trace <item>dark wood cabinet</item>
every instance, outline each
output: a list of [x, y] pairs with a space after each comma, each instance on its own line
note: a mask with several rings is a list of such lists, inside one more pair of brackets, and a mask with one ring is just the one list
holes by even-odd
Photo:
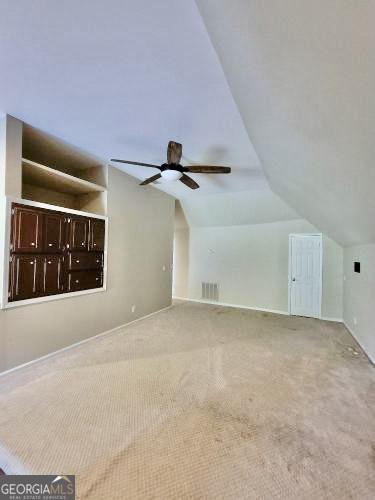
[[47, 255], [43, 257], [43, 268], [42, 291], [42, 295], [52, 295], [61, 293], [63, 290], [63, 269], [64, 257], [60, 255]]
[[25, 300], [38, 297], [98, 288], [103, 286], [104, 255], [105, 237], [105, 220], [81, 216], [17, 204], [13, 204], [12, 209], [10, 266], [9, 279], [9, 301]]
[[44, 216], [44, 240], [43, 245], [44, 251], [49, 253], [62, 252], [65, 246], [65, 227], [66, 219], [63, 215], [50, 213], [46, 213]]
[[90, 219], [82, 217], [72, 217], [68, 219], [69, 229], [69, 247], [70, 251], [77, 250], [83, 251], [88, 250], [89, 236], [89, 231]]
[[90, 230], [89, 249], [92, 251], [103, 251], [105, 244], [105, 221], [98, 219], [90, 219]]
[[91, 252], [93, 253], [70, 252], [69, 256], [68, 267], [69, 270], [78, 270], [101, 269], [103, 266], [103, 253]]
[[42, 262], [40, 256], [19, 254], [21, 255], [15, 255], [11, 257], [10, 280], [10, 286], [11, 290], [10, 297], [11, 300], [22, 300], [37, 297], [40, 293], [40, 281], [43, 271]]
[[22, 253], [33, 253], [43, 251], [43, 243], [42, 239], [43, 229], [43, 213], [35, 209], [31, 209], [27, 207], [21, 207], [17, 206], [12, 209], [12, 213], [11, 246], [12, 251]]
[[94, 271], [93, 269], [88, 271], [73, 271], [68, 273], [68, 291], [77, 291], [102, 287], [103, 283], [103, 274], [101, 270]]

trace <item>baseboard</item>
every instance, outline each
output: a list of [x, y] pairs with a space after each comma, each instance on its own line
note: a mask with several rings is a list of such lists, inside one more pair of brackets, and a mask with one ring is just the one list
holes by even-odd
[[179, 297], [174, 296], [173, 299], [176, 300], [181, 300], [191, 302], [221, 306], [228, 307], [243, 309], [252, 310], [263, 312], [265, 312], [282, 315], [289, 315], [288, 311], [277, 310], [247, 306], [221, 302], [211, 301], [200, 299], [194, 299]]
[[[229, 303], [210, 301], [205, 300], [201, 299], [193, 299], [174, 296], [173, 299], [175, 300], [179, 300], [199, 303], [206, 304], [216, 305], [235, 308], [251, 310], [283, 315], [291, 315], [287, 311], [264, 308], [240, 305]], [[343, 323], [343, 318], [321, 317], [320, 320], [327, 321]]]
[[136, 319], [103, 332], [96, 335], [69, 345], [67, 346], [27, 362], [9, 369], [0, 373], [0, 377], [33, 364], [46, 359], [53, 356], [65, 351], [81, 345], [99, 338], [113, 333], [125, 327], [132, 325], [132, 324], [150, 317], [168, 309], [172, 307], [172, 303], [171, 305]]
[[333, 322], [343, 323], [343, 319], [341, 318], [324, 317], [319, 318], [324, 321], [328, 321]]
[[351, 335], [361, 348], [366, 355], [372, 365], [375, 366], [375, 358], [374, 358], [368, 353], [366, 349], [358, 338], [355, 333], [344, 320], [343, 323], [346, 328]]

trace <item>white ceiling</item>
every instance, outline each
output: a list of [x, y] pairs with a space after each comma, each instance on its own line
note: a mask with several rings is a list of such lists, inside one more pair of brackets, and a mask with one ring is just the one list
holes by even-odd
[[183, 227], [181, 209], [189, 226], [195, 227], [204, 226], [229, 226], [238, 225], [261, 224], [296, 219], [300, 219], [299, 215], [267, 186], [259, 187], [251, 191], [245, 191], [233, 193], [218, 193], [196, 198], [192, 197], [186, 198], [181, 201], [180, 213], [176, 224], [177, 228]]
[[[190, 196], [198, 197], [206, 194], [251, 189], [254, 183], [265, 184], [257, 156], [251, 144], [218, 59], [194, 1], [106, 0], [66, 0], [59, 2], [40, 0], [0, 0], [0, 109], [36, 127], [106, 160], [112, 157], [161, 164], [166, 160], [166, 146], [170, 139], [183, 143], [183, 163], [210, 163], [233, 166], [232, 175], [191, 175], [202, 187], [194, 193], [181, 183], [159, 183], [159, 188], [179, 198]], [[157, 173], [152, 169], [129, 166], [123, 170], [142, 179]]]
[[196, 0], [212, 40], [219, 56], [234, 97], [272, 188], [310, 222], [337, 241], [345, 245], [375, 241], [375, 28], [375, 0]]
[[[181, 199], [188, 218], [197, 225], [214, 225], [225, 219], [226, 225], [253, 223], [300, 215], [337, 241], [345, 245], [375, 241], [375, 92], [375, 31], [373, 27], [375, 0], [348, 1], [338, 0], [197, 0], [152, 2], [148, 0], [66, 0], [59, 2], [44, 0], [0, 0], [0, 110], [11, 114], [104, 160], [114, 157], [159, 164], [165, 161], [167, 142], [172, 139], [184, 143], [183, 163], [210, 163], [233, 166], [231, 175], [192, 175], [202, 187], [193, 192], [180, 183], [161, 183], [155, 186]], [[142, 179], [157, 173], [152, 169], [128, 166], [123, 170]], [[273, 189], [293, 210], [270, 192], [264, 173]]]

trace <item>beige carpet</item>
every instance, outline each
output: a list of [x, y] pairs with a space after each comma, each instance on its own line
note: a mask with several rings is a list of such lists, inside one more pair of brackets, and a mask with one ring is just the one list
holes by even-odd
[[173, 308], [129, 326], [118, 332], [93, 341], [1, 378], [0, 383], [0, 457], [0, 465], [7, 473], [7, 467], [23, 472], [77, 475], [79, 498], [103, 500], [128, 499], [371, 499], [375, 499], [375, 371], [343, 326], [334, 323], [190, 303], [178, 303]]

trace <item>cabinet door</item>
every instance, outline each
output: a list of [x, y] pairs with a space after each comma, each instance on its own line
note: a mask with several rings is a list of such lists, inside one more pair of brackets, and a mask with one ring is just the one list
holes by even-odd
[[15, 207], [12, 211], [12, 251], [26, 253], [42, 251], [43, 242], [42, 241], [43, 219], [43, 213], [37, 210], [24, 207]]
[[96, 271], [92, 270], [93, 271], [75, 271], [69, 272], [68, 277], [68, 291], [72, 292], [75, 291], [90, 289], [98, 288], [103, 286], [103, 274], [101, 270]]
[[40, 294], [41, 286], [40, 279], [42, 272], [42, 260], [40, 256], [18, 255], [13, 255], [11, 263], [10, 290], [10, 300], [12, 301], [28, 299], [36, 297]]
[[89, 230], [89, 219], [82, 217], [71, 217], [69, 224], [69, 235], [70, 233], [69, 242], [70, 250], [81, 250], [83, 251], [88, 250]]
[[69, 270], [74, 270], [97, 269], [101, 269], [103, 266], [103, 253], [99, 252], [70, 252], [68, 258], [68, 266]]
[[43, 295], [52, 295], [60, 293], [63, 291], [63, 284], [62, 280], [63, 274], [63, 257], [59, 255], [45, 255], [43, 263], [43, 287], [42, 291]]
[[100, 219], [90, 219], [90, 250], [95, 251], [103, 251], [105, 244], [105, 221]]
[[57, 253], [62, 252], [64, 248], [65, 220], [66, 220], [63, 215], [56, 214], [52, 213], [46, 213], [44, 216], [44, 251], [51, 253]]

